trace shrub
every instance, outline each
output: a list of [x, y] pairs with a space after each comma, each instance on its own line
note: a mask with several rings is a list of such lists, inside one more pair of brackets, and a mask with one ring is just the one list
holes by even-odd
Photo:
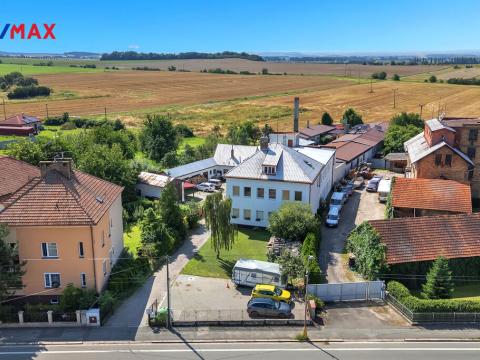
[[167, 323], [168, 317], [168, 313], [166, 312], [157, 312], [153, 320], [151, 321], [151, 325], [156, 326], [165, 326]]
[[384, 80], [387, 78], [387, 73], [383, 71], [381, 72], [377, 72], [372, 74], [371, 76], [373, 79]]
[[6, 95], [10, 99], [22, 99], [40, 96], [49, 96], [51, 92], [51, 89], [47, 87], [43, 86], [40, 86], [30, 85], [28, 86], [20, 86], [16, 87], [13, 91], [11, 91]]
[[187, 138], [191, 137], [195, 137], [194, 136], [193, 130], [186, 125], [184, 124], [178, 124], [176, 125], [175, 126], [175, 130], [179, 136]]
[[431, 75], [428, 80], [430, 83], [436, 83], [437, 81], [437, 77], [435, 75]]
[[98, 306], [99, 306], [102, 319], [105, 319], [109, 314], [113, 313], [113, 311], [118, 302], [118, 300], [114, 294], [110, 291], [106, 290], [108, 291], [103, 292], [98, 299]]
[[400, 81], [400, 76], [398, 74], [394, 74], [392, 78], [392, 80], [396, 81]]
[[480, 300], [452, 299], [421, 299], [411, 295], [410, 291], [402, 284], [396, 281], [390, 281], [387, 285], [387, 289], [390, 294], [411, 311], [415, 313], [436, 312], [480, 312]]
[[201, 209], [198, 203], [197, 203], [193, 201], [190, 201], [186, 203], [181, 205], [181, 207], [182, 213], [185, 219], [185, 221], [189, 229], [193, 229], [198, 223], [201, 218]]
[[449, 268], [448, 261], [445, 257], [438, 257], [434, 262], [426, 277], [427, 281], [423, 286], [423, 296], [429, 299], [445, 299], [450, 298], [453, 292], [454, 285], [452, 279], [452, 273]]
[[87, 309], [94, 305], [97, 299], [96, 292], [92, 289], [83, 289], [75, 287], [74, 285], [70, 283], [64, 289], [60, 298], [60, 308], [64, 311], [74, 312], [72, 311]]
[[318, 310], [322, 309], [325, 305], [323, 301], [318, 297], [312, 294], [308, 294], [307, 296], [307, 300], [313, 300], [315, 303], [317, 310]]
[[69, 121], [69, 116], [68, 112], [66, 112], [61, 116], [53, 117], [49, 117], [44, 120], [44, 124], [47, 125], [53, 125], [57, 126], [62, 125]]
[[303, 241], [309, 232], [316, 232], [319, 226], [320, 226], [316, 217], [312, 214], [310, 206], [307, 204], [299, 202], [284, 202], [277, 211], [273, 212], [269, 220], [270, 223], [269, 230], [274, 236], [292, 241]]

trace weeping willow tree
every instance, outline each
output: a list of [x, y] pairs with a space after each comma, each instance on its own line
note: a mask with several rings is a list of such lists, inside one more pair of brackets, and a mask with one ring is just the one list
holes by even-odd
[[232, 203], [231, 199], [228, 198], [224, 199], [222, 193], [219, 192], [206, 196], [204, 206], [205, 218], [207, 227], [211, 232], [211, 243], [218, 259], [220, 256], [220, 251], [223, 249], [229, 251], [232, 247], [235, 240], [238, 236], [238, 232], [235, 226], [230, 223], [230, 218]]

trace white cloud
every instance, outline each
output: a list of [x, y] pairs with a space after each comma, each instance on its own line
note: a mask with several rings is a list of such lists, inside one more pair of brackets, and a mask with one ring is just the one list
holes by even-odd
[[133, 44], [134, 45], [129, 45], [128, 48], [131, 49], [138, 49], [141, 47], [139, 45]]

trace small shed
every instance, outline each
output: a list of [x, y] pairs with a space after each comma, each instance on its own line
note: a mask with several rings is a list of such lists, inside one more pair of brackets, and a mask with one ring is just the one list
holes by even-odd
[[408, 154], [404, 152], [402, 153], [390, 153], [388, 154], [383, 158], [385, 162], [385, 168], [390, 170], [390, 171], [403, 173], [404, 172], [407, 165], [408, 158]]
[[183, 202], [185, 198], [184, 194], [184, 190], [183, 181], [174, 179], [168, 175], [162, 174], [158, 174], [147, 172], [141, 172], [138, 177], [137, 185], [136, 186], [137, 194], [144, 197], [153, 198], [160, 198], [162, 190], [166, 187], [169, 182], [173, 181], [178, 192], [179, 199]]

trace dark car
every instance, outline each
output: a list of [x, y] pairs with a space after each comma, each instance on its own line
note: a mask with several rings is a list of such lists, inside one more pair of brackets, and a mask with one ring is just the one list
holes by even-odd
[[376, 192], [378, 188], [379, 182], [382, 180], [383, 176], [381, 175], [375, 175], [373, 178], [368, 181], [367, 185], [366, 190], [370, 192]]
[[291, 306], [284, 302], [279, 302], [270, 298], [252, 298], [247, 305], [247, 311], [251, 317], [259, 317], [257, 316], [270, 317], [287, 318], [291, 317]]

